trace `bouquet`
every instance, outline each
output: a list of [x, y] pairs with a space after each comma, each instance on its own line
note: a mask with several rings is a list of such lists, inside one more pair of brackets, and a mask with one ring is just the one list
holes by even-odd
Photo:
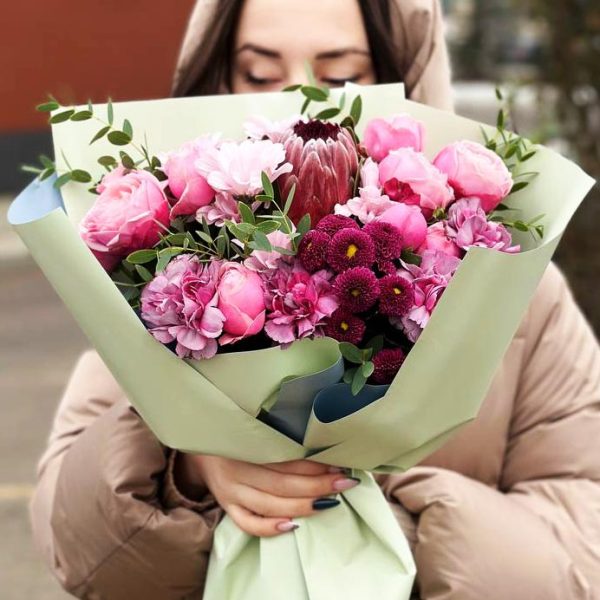
[[[217, 529], [205, 598], [281, 597], [276, 582], [286, 580], [286, 598], [366, 597], [378, 591], [383, 598], [409, 598], [415, 569], [408, 547], [369, 471], [403, 470], [420, 461], [475, 415], [498, 364], [569, 219], [592, 183], [574, 164], [505, 130], [502, 111], [495, 130], [404, 100], [402, 86], [348, 87], [344, 92], [297, 85], [289, 92], [256, 96], [204, 98], [66, 108], [52, 100], [41, 108], [52, 112], [57, 165], [45, 158], [41, 175], [12, 205], [9, 217], [47, 275], [147, 423], [165, 444], [182, 450], [216, 454], [259, 463], [305, 458], [355, 469], [364, 484], [343, 494], [341, 510], [304, 521], [296, 532], [276, 539], [256, 540], [242, 533], [226, 518]], [[155, 145], [136, 141], [132, 123], [149, 133]], [[77, 155], [85, 168], [71, 168], [66, 155]], [[99, 114], [107, 114], [100, 130], [91, 129]], [[118, 156], [95, 151], [100, 144], [104, 151], [122, 146]], [[301, 114], [297, 114], [297, 94], [304, 96]]]

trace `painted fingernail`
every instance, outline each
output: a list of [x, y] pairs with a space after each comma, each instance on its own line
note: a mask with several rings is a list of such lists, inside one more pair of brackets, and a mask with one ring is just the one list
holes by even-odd
[[330, 468], [329, 466], [328, 472], [332, 474], [336, 474], [345, 473], [346, 471], [346, 469], [339, 467], [331, 466]]
[[279, 523], [276, 527], [278, 531], [283, 532], [283, 533], [292, 531], [298, 528], [299, 524], [293, 521], [288, 521], [280, 523]]
[[348, 477], [350, 478], [339, 479], [333, 482], [333, 486], [334, 490], [339, 491], [345, 491], [355, 487], [360, 483], [360, 479], [352, 477]]
[[312, 505], [314, 510], [324, 510], [332, 508], [338, 506], [341, 502], [339, 500], [332, 498], [325, 497], [323, 498], [319, 498], [314, 501]]

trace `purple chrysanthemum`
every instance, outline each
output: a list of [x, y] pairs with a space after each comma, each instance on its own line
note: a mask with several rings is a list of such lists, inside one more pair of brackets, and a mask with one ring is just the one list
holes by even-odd
[[349, 217], [341, 215], [331, 214], [322, 218], [316, 225], [315, 229], [322, 231], [332, 237], [339, 231], [343, 229], [359, 229], [358, 223]]
[[399, 275], [389, 275], [379, 280], [380, 290], [380, 297], [379, 310], [380, 314], [386, 315], [392, 317], [401, 317], [406, 315], [413, 306], [414, 302], [414, 289], [412, 283], [405, 278]]
[[326, 267], [326, 259], [327, 249], [331, 239], [324, 231], [311, 230], [304, 235], [299, 245], [297, 256], [305, 269], [311, 273], [318, 271]]
[[355, 267], [344, 272], [337, 276], [334, 282], [334, 291], [338, 298], [341, 306], [352, 313], [358, 313], [363, 312], [371, 308], [375, 303], [379, 296], [379, 283], [374, 273], [365, 267]]
[[330, 242], [327, 254], [327, 262], [336, 272], [342, 272], [355, 267], [371, 267], [375, 261], [375, 246], [370, 236], [359, 229], [343, 229], [336, 233]]
[[391, 384], [403, 363], [406, 357], [403, 351], [399, 348], [384, 349], [375, 355], [373, 361], [375, 368], [372, 377], [373, 382], [377, 384], [384, 385]]
[[346, 342], [357, 345], [362, 341], [366, 328], [366, 324], [362, 319], [343, 309], [338, 309], [328, 321], [324, 329], [324, 334], [340, 342]]
[[396, 259], [400, 258], [403, 246], [401, 233], [399, 229], [391, 223], [374, 221], [366, 225], [362, 230], [369, 235], [374, 242], [376, 253], [376, 261], [380, 264]]

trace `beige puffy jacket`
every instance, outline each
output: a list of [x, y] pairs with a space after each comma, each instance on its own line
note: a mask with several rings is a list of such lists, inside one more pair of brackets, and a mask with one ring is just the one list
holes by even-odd
[[[562, 276], [551, 264], [498, 371], [477, 419], [434, 455], [405, 474], [380, 478], [381, 484], [414, 551], [418, 569], [418, 596], [423, 600], [575, 600], [600, 598], [600, 349], [574, 301]], [[82, 355], [60, 403], [46, 452], [39, 466], [39, 481], [31, 506], [34, 539], [62, 586], [80, 598], [116, 600], [164, 600], [201, 597], [212, 534], [223, 513], [209, 494], [202, 502], [192, 502], [179, 493], [172, 478], [173, 451], [161, 445], [135, 413], [95, 351]], [[447, 105], [448, 94], [431, 92], [438, 77], [442, 91], [448, 76], [447, 59], [439, 31], [439, 8], [429, 0], [397, 0], [403, 8], [403, 22], [424, 25], [417, 45], [413, 28], [412, 47], [420, 61], [411, 84], [414, 98]]]

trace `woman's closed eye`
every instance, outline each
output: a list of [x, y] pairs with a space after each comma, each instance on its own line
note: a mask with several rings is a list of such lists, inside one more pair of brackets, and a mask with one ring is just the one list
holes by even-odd
[[338, 78], [330, 77], [322, 77], [321, 81], [325, 84], [332, 87], [339, 87], [343, 86], [347, 83], [357, 83], [364, 75], [359, 74], [349, 77]]
[[245, 77], [246, 82], [252, 85], [257, 86], [267, 86], [276, 84], [281, 80], [278, 78], [260, 77], [250, 72], [246, 72]]

